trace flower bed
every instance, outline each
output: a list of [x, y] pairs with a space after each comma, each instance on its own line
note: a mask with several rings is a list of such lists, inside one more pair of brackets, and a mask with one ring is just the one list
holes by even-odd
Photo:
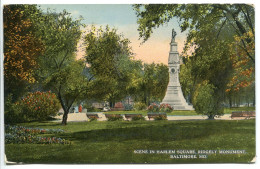
[[17, 126], [5, 125], [5, 132], [8, 133], [22, 133], [22, 132], [30, 134], [42, 134], [47, 133], [51, 134], [62, 133], [65, 131], [61, 129], [46, 129], [36, 128], [32, 128], [21, 126]]
[[148, 112], [154, 112], [152, 113], [156, 112], [159, 112], [159, 106], [157, 104], [153, 103], [148, 107]]
[[43, 134], [47, 133], [51, 134], [55, 133], [63, 133], [64, 131], [60, 129], [49, 129], [33, 128], [29, 128], [21, 126], [14, 126], [6, 125], [5, 128], [5, 143], [8, 144], [12, 143], [17, 144], [29, 143], [32, 144], [70, 144], [70, 141], [61, 138], [53, 137], [43, 137], [37, 135], [39, 134]]
[[161, 112], [162, 113], [169, 113], [173, 111], [173, 107], [172, 107], [168, 104], [161, 104], [159, 105], [155, 103], [151, 104], [148, 108], [148, 112], [151, 113], [157, 113]]
[[173, 111], [173, 107], [172, 107], [168, 104], [160, 104], [160, 108], [159, 106], [160, 112], [169, 113]]
[[137, 115], [132, 117], [132, 121], [134, 121], [145, 120], [145, 118], [141, 115]]

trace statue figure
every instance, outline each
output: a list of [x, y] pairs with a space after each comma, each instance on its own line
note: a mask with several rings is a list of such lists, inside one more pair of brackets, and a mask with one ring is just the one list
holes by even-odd
[[177, 35], [174, 29], [172, 29], [172, 42], [175, 42], [175, 36]]

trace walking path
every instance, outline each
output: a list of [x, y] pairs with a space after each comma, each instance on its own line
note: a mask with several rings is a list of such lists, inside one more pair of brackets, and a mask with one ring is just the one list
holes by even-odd
[[[188, 116], [172, 115], [168, 115], [167, 118], [169, 120], [204, 120], [208, 118], [206, 115], [194, 115]], [[73, 122], [88, 121], [89, 119], [87, 118], [86, 113], [69, 113], [68, 116], [68, 122]], [[216, 120], [232, 120], [245, 119], [243, 118], [239, 118], [231, 119], [231, 114], [226, 114], [224, 115], [219, 117], [215, 117]], [[100, 113], [96, 113], [99, 117], [98, 121], [105, 121], [107, 120], [105, 116], [101, 111]], [[55, 120], [57, 121], [61, 121], [62, 117], [62, 115], [54, 117], [59, 120]], [[146, 118], [144, 119], [149, 120], [147, 116], [144, 117]], [[125, 121], [126, 120], [124, 116], [123, 115]]]

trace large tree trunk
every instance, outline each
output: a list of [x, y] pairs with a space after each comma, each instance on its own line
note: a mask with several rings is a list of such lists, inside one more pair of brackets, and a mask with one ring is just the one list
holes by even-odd
[[67, 110], [64, 110], [63, 118], [62, 119], [62, 123], [63, 125], [67, 125], [67, 121], [69, 110], [65, 111]]
[[214, 120], [215, 115], [210, 114], [209, 116], [208, 114], [208, 119], [210, 120]]
[[62, 108], [64, 112], [62, 120], [62, 124], [61, 122], [62, 125], [67, 125], [67, 120], [69, 111], [72, 104], [68, 107], [69, 106], [65, 106], [65, 104], [62, 99], [61, 94], [62, 93], [58, 93], [58, 98], [62, 107]]

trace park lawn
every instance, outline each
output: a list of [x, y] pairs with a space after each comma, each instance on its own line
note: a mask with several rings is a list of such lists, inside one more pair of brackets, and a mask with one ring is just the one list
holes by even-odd
[[[115, 111], [103, 112], [106, 114], [143, 114], [141, 115], [146, 116], [148, 111], [146, 110], [137, 111], [131, 110], [133, 111]], [[233, 108], [224, 108], [224, 114], [230, 114], [234, 111], [255, 111], [255, 107], [235, 107]], [[189, 116], [195, 115], [199, 115], [199, 114], [195, 112], [197, 111], [187, 111], [177, 110], [172, 111], [174, 112], [168, 113], [166, 114], [168, 115]]]
[[[65, 130], [65, 133], [52, 135], [64, 138], [71, 141], [71, 145], [57, 145], [53, 144], [49, 145], [33, 144], [6, 144], [5, 149], [6, 155], [9, 161], [22, 162], [26, 164], [89, 164], [94, 163], [99, 164], [122, 163], [214, 163], [249, 163], [255, 156], [255, 119], [249, 120], [212, 120], [190, 121], [105, 121], [83, 122], [70, 122], [67, 126], [63, 126], [58, 123], [50, 122], [40, 123], [38, 122], [17, 124], [29, 127], [37, 127], [49, 129], [52, 128], [57, 129], [59, 128]], [[246, 150], [246, 154], [221, 155], [219, 154], [208, 155], [207, 159], [171, 159], [169, 154], [135, 154], [134, 150], [141, 150], [175, 150], [179, 149], [184, 150]]]
[[255, 107], [235, 107], [231, 108], [225, 108], [224, 110], [224, 114], [230, 114], [235, 111], [255, 111]]

